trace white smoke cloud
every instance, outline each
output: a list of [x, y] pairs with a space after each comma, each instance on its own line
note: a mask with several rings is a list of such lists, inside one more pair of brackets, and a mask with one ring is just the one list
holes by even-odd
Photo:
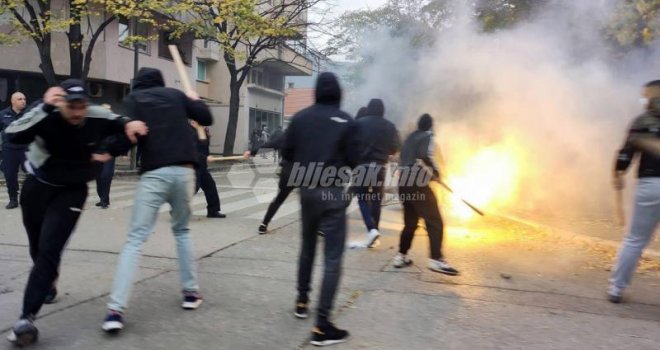
[[[507, 197], [494, 203], [500, 211], [533, 210], [540, 213], [561, 210], [601, 215], [612, 212], [612, 192], [610, 180], [615, 152], [621, 146], [627, 125], [643, 110], [639, 103], [641, 85], [656, 78], [660, 62], [658, 49], [628, 54], [628, 57], [614, 59], [600, 32], [604, 21], [611, 13], [610, 1], [563, 1], [542, 11], [532, 20], [495, 33], [482, 33], [468, 16], [461, 16], [450, 28], [438, 32], [434, 47], [412, 53], [407, 37], [391, 37], [386, 29], [371, 33], [361, 41], [361, 55], [370, 59], [359, 71], [360, 82], [347, 90], [346, 109], [353, 112], [373, 97], [383, 98], [386, 106], [386, 117], [396, 122], [404, 136], [413, 129], [418, 116], [426, 112], [434, 116], [437, 141], [443, 150], [446, 174], [465, 176], [465, 163], [473, 157], [491, 158], [492, 169], [473, 167], [471, 176], [489, 183], [489, 176], [496, 176], [498, 162], [507, 167], [516, 167], [514, 183], [493, 183], [494, 191]], [[498, 160], [501, 153], [515, 154], [515, 164], [505, 158]], [[480, 154], [485, 149], [493, 153]]]

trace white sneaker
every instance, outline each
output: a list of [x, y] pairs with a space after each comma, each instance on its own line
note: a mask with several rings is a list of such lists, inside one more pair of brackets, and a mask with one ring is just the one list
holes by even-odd
[[453, 276], [459, 275], [459, 271], [454, 268], [447, 263], [447, 262], [442, 259], [435, 260], [430, 258], [428, 268], [433, 271]]
[[412, 260], [407, 257], [408, 256], [400, 253], [397, 253], [393, 260], [393, 266], [396, 268], [400, 268], [408, 266], [412, 264]]
[[381, 244], [380, 243], [378, 239], [379, 239], [380, 235], [379, 231], [377, 229], [374, 229], [370, 230], [367, 237], [366, 246], [369, 248], [374, 248]]

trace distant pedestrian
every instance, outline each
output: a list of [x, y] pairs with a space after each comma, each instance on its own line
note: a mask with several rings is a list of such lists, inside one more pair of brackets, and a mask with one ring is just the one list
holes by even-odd
[[208, 158], [210, 154], [210, 137], [207, 128], [200, 126], [195, 120], [190, 120], [190, 124], [194, 131], [194, 135], [197, 147], [198, 161], [198, 166], [196, 169], [196, 176], [195, 195], [201, 188], [204, 193], [207, 203], [207, 218], [226, 218], [225, 214], [221, 213], [221, 203], [218, 192], [216, 183], [208, 169]]
[[11, 95], [11, 106], [1, 111], [0, 112], [0, 131], [2, 131], [2, 148], [3, 158], [0, 167], [4, 174], [9, 198], [9, 202], [5, 208], [12, 209], [19, 207], [18, 196], [19, 188], [18, 175], [19, 169], [22, 168], [25, 161], [25, 153], [27, 150], [27, 146], [13, 143], [8, 139], [5, 129], [13, 122], [20, 119], [28, 111], [26, 108], [26, 98], [24, 94], [20, 92], [16, 92]]
[[[110, 160], [104, 163], [100, 164], [100, 170], [96, 176], [96, 186], [97, 194], [99, 197], [99, 201], [95, 205], [103, 209], [107, 209], [110, 204], [110, 191], [115, 169], [115, 157], [112, 157]], [[101, 106], [111, 111], [111, 106], [108, 104], [102, 104]]]

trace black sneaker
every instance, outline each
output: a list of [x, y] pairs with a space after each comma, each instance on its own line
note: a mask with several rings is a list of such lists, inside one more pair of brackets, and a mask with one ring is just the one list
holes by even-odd
[[326, 346], [346, 342], [349, 337], [349, 332], [337, 328], [332, 324], [322, 327], [315, 327], [312, 332], [312, 338], [310, 342], [312, 345], [319, 346]]
[[52, 287], [46, 296], [45, 301], [44, 299], [44, 304], [52, 304], [56, 302], [57, 300], [57, 289], [54, 287]]
[[124, 327], [122, 314], [118, 312], [110, 309], [102, 325], [102, 330], [109, 333], [115, 333], [119, 331]]
[[18, 201], [16, 200], [10, 200], [8, 204], [7, 204], [5, 208], [8, 209], [14, 209], [18, 207]]
[[266, 224], [262, 223], [262, 225], [261, 223], [258, 229], [258, 233], [261, 234], [259, 235], [266, 234], [268, 230], [268, 226]]
[[193, 310], [196, 309], [202, 304], [203, 300], [201, 296], [198, 292], [194, 291], [185, 291], [183, 297], [182, 308], [189, 310]]
[[31, 344], [37, 341], [38, 337], [38, 329], [34, 326], [33, 321], [27, 318], [23, 318], [16, 322], [9, 335], [6, 339], [19, 347], [23, 347]]
[[226, 214], [225, 214], [218, 212], [207, 213], [207, 218], [226, 218]]
[[307, 319], [309, 315], [308, 310], [307, 303], [299, 302], [297, 302], [294, 314], [295, 317], [301, 319]]

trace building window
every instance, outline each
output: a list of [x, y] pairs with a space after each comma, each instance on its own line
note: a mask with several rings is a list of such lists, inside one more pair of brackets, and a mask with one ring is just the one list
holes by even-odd
[[193, 58], [193, 46], [194, 36], [189, 33], [184, 34], [180, 37], [176, 38], [171, 37], [171, 32], [164, 30], [159, 31], [158, 46], [158, 56], [169, 60], [173, 59], [169, 50], [168, 45], [176, 45], [182, 60], [185, 65], [192, 66], [194, 62]]
[[198, 60], [197, 63], [197, 80], [202, 81], [206, 81], [207, 79], [207, 63], [204, 61]]
[[[120, 18], [118, 26], [118, 42], [120, 46], [129, 48], [133, 48], [133, 45], [128, 41], [129, 37], [133, 34], [131, 29], [131, 21], [127, 18]], [[146, 39], [149, 35], [149, 31], [148, 24], [144, 23], [137, 22], [137, 35]], [[146, 40], [141, 40], [137, 42], [139, 51], [144, 53], [149, 54], [149, 42]]]

